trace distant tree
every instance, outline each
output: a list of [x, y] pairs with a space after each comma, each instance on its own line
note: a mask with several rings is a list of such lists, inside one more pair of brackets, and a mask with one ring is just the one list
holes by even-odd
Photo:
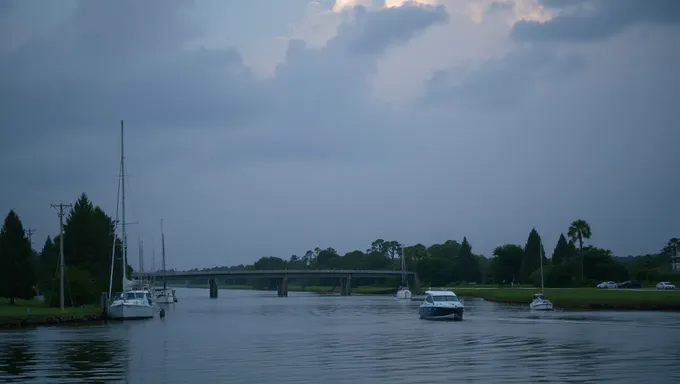
[[589, 224], [585, 220], [579, 219], [572, 222], [570, 226], [568, 231], [568, 235], [574, 243], [578, 242], [581, 268], [581, 280], [585, 279], [584, 278], [584, 268], [583, 247], [583, 243], [584, 239], [590, 239], [592, 235], [592, 232]]
[[17, 214], [12, 210], [10, 210], [4, 221], [3, 227], [0, 231], [0, 295], [8, 298], [11, 305], [14, 305], [17, 298], [22, 299], [32, 299], [35, 295], [34, 286], [36, 281], [35, 276], [34, 263], [32, 257], [33, 252], [29, 241], [26, 235], [21, 221]]
[[467, 282], [475, 282], [480, 278], [479, 264], [477, 258], [473, 255], [471, 246], [466, 237], [464, 237], [457, 256], [456, 263], [460, 280]]
[[528, 237], [524, 250], [524, 254], [521, 273], [523, 281], [524, 280], [528, 279], [530, 275], [540, 267], [541, 261], [540, 257], [544, 258], [543, 259], [544, 266], [548, 264], [548, 260], [545, 256], [545, 251], [542, 245], [540, 236], [534, 227]]
[[55, 245], [50, 236], [48, 236], [38, 256], [37, 283], [41, 290], [49, 290], [52, 284], [58, 268], [58, 253], [55, 248]]
[[494, 280], [499, 283], [505, 282], [509, 283], [521, 279], [521, 270], [524, 257], [524, 250], [521, 246], [513, 244], [506, 244], [495, 248], [493, 252], [493, 258], [491, 259], [489, 267]]
[[552, 256], [552, 264], [556, 266], [561, 265], [563, 261], [567, 259], [570, 256], [571, 252], [570, 246], [566, 238], [562, 232], [555, 247]]

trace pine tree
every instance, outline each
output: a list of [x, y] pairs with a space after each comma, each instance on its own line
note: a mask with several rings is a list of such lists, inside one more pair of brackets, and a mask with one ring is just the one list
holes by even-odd
[[25, 233], [23, 226], [19, 217], [13, 210], [10, 210], [4, 221], [3, 227], [0, 231], [0, 296], [6, 297], [12, 305], [15, 304], [15, 299], [32, 299], [35, 295], [34, 287], [35, 283], [35, 270], [32, 256], [33, 252], [29, 241]]

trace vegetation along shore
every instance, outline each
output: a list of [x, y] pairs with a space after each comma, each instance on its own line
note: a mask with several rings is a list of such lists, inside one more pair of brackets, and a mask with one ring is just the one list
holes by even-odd
[[[279, 270], [297, 269], [400, 270], [402, 255], [407, 269], [417, 273], [420, 287], [453, 287], [460, 296], [479, 297], [492, 301], [528, 303], [531, 298], [531, 290], [497, 287], [521, 284], [536, 287], [542, 286], [540, 268], [542, 258], [546, 294], [558, 307], [595, 308], [677, 309], [679, 298], [676, 292], [662, 292], [618, 290], [598, 290], [593, 288], [600, 281], [639, 280], [644, 286], [652, 286], [660, 281], [680, 282], [680, 273], [673, 267], [679, 265], [680, 237], [670, 238], [666, 244], [659, 244], [659, 251], [651, 254], [618, 256], [609, 250], [589, 243], [593, 231], [586, 220], [578, 219], [568, 225], [555, 242], [542, 239], [537, 229], [527, 229], [528, 237], [519, 244], [500, 244], [490, 256], [474, 253], [472, 245], [463, 234], [439, 244], [417, 244], [406, 246], [398, 241], [378, 238], [365, 250], [352, 250], [342, 255], [333, 247], [319, 247], [286, 257], [263, 256], [252, 264], [211, 267], [199, 271]], [[115, 221], [83, 193], [74, 203], [65, 217], [63, 232], [65, 299], [68, 308], [59, 310], [59, 255], [61, 236], [47, 236], [39, 251], [32, 247], [37, 234], [23, 224], [17, 212], [10, 210], [4, 220], [0, 234], [0, 304], [0, 324], [33, 323], [93, 319], [99, 315], [100, 293], [108, 291], [112, 248], [117, 254], [113, 271], [114, 293], [121, 290], [121, 240], [115, 234]], [[367, 294], [392, 294], [401, 281], [397, 278], [352, 278], [352, 292]], [[339, 290], [338, 282], [328, 278], [299, 278], [289, 280], [289, 290], [324, 293]], [[248, 278], [234, 279], [219, 282], [222, 287], [265, 289], [276, 289], [277, 279]], [[204, 278], [185, 280], [183, 286], [200, 286], [206, 283]], [[488, 289], [470, 288], [472, 284], [494, 288]], [[55, 221], [54, 235], [59, 235], [59, 227]], [[132, 274], [133, 267], [126, 265], [127, 274]], [[550, 244], [553, 253], [549, 254], [544, 249]], [[36, 296], [44, 297], [44, 301], [35, 300]], [[228, 249], [225, 253], [225, 263], [228, 259]]]

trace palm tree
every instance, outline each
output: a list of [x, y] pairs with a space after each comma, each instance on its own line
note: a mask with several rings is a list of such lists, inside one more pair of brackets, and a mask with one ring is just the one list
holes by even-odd
[[583, 247], [583, 239], [590, 239], [592, 235], [591, 229], [588, 223], [585, 220], [579, 219], [572, 222], [569, 228], [568, 233], [569, 238], [575, 243], [578, 242], [579, 246], [579, 250], [581, 267], [581, 281], [583, 281], [584, 277]]

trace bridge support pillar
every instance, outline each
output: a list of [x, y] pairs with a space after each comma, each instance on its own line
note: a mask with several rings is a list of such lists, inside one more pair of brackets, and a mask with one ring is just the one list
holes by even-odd
[[277, 293], [279, 297], [287, 297], [288, 295], [288, 278], [284, 276], [279, 283], [277, 291]]
[[211, 277], [209, 280], [209, 284], [210, 298], [217, 298], [218, 296], [218, 289], [217, 280], [215, 277]]
[[351, 295], [351, 275], [347, 277], [342, 279], [341, 282], [341, 295], [343, 296], [347, 296]]

